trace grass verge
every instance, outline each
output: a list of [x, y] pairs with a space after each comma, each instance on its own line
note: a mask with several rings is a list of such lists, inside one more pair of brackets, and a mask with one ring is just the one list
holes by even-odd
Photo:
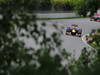
[[53, 20], [66, 19], [76, 19], [85, 18], [89, 18], [87, 17], [65, 17], [63, 18], [36, 18], [36, 20]]

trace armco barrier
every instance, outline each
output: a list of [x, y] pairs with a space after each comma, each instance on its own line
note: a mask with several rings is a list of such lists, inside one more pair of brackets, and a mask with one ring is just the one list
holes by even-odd
[[36, 13], [37, 18], [61, 18], [74, 17], [78, 17], [78, 15], [74, 12], [66, 12], [62, 13]]

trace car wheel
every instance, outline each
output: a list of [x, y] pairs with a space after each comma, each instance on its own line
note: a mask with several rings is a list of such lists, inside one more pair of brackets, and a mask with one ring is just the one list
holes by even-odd
[[81, 37], [81, 35], [78, 36]]
[[93, 21], [93, 19], [90, 19], [90, 21]]
[[71, 32], [71, 35], [76, 35], [76, 33]]
[[81, 37], [81, 34], [78, 34], [78, 37]]
[[68, 35], [67, 31], [65, 34]]

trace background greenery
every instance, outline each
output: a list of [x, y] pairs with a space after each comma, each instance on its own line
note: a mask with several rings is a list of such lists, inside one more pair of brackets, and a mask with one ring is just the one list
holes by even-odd
[[[39, 6], [40, 8], [39, 1], [35, 0], [0, 0], [0, 16], [1, 14], [0, 23], [0, 75], [76, 75], [90, 75], [88, 74], [95, 75], [99, 75], [100, 73], [100, 50], [96, 51], [94, 50], [88, 51], [85, 47], [82, 51], [82, 53], [80, 57], [77, 61], [73, 58], [69, 60], [70, 56], [71, 56], [66, 50], [61, 47], [61, 43], [62, 41], [60, 38], [61, 31], [57, 27], [57, 25], [53, 25], [55, 29], [57, 29], [57, 32], [52, 33], [50, 37], [47, 37], [46, 35], [46, 31], [47, 30], [43, 29], [46, 25], [46, 23], [41, 23], [41, 25], [39, 26], [36, 21], [36, 17], [34, 13], [33, 12], [38, 9]], [[32, 38], [37, 45], [41, 45], [39, 49], [31, 48], [27, 48], [26, 49], [25, 44], [23, 41], [19, 40], [19, 37], [26, 37], [27, 39]], [[54, 54], [56, 55], [52, 56], [49, 54], [52, 52], [54, 53], [56, 49], [59, 51], [59, 54]], [[64, 65], [60, 63], [66, 60], [71, 63]], [[40, 43], [38, 39], [43, 36], [43, 39]], [[21, 31], [23, 30], [28, 33], [30, 34], [26, 34], [22, 32]], [[46, 4], [50, 4], [48, 2], [43, 0], [43, 2], [46, 2]], [[44, 8], [45, 4], [45, 3], [42, 3]], [[84, 2], [82, 5], [82, 9], [84, 6]], [[47, 8], [50, 9], [49, 5]], [[51, 2], [50, 5], [52, 5]], [[44, 10], [44, 9], [45, 8], [41, 9]], [[78, 1], [77, 3], [79, 4]], [[96, 9], [97, 11], [97, 6]], [[98, 3], [97, 1], [96, 3]]]

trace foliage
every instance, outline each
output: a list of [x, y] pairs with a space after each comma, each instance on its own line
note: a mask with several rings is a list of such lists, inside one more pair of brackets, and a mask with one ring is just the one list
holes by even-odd
[[[58, 56], [60, 55], [57, 55], [53, 57], [52, 58], [49, 54], [49, 52], [47, 48], [43, 54], [42, 56], [40, 53], [37, 53], [34, 55], [38, 54], [39, 55], [38, 60], [38, 61], [40, 65], [41, 66], [37, 68], [36, 65], [30, 66], [26, 66], [19, 68], [22, 70], [16, 70], [18, 71], [13, 74], [15, 75], [28, 75], [26, 74], [31, 75], [41, 75], [39, 74], [44, 75], [62, 75], [60, 74], [68, 75], [67, 69], [64, 67], [63, 68], [59, 61], [61, 61], [61, 57]], [[33, 68], [34, 67], [36, 68]]]
[[[57, 30], [57, 32], [52, 33], [50, 37], [47, 36], [45, 28], [46, 24], [41, 23], [43, 24], [38, 25], [35, 19], [36, 16], [34, 15], [33, 10], [36, 6], [36, 3], [33, 3], [37, 1], [38, 0], [25, 0], [23, 3], [23, 0], [8, 0], [4, 2], [0, 2], [0, 13], [2, 18], [0, 20], [0, 75], [28, 75], [49, 75], [62, 75], [60, 74], [66, 75], [66, 74], [68, 75], [68, 71], [67, 66], [64, 66], [60, 63], [64, 60], [62, 59], [66, 59], [67, 61], [69, 54], [65, 51], [66, 50], [61, 48], [60, 31]], [[25, 43], [24, 41], [20, 40], [20, 38], [25, 38], [29, 39], [31, 38], [33, 39], [35, 44], [38, 45], [39, 45], [40, 48], [37, 49], [33, 48], [26, 48]], [[55, 56], [51, 56], [52, 53], [55, 53], [55, 54]], [[42, 37], [43, 38], [40, 42], [39, 39]], [[57, 54], [54, 52], [56, 52], [56, 49], [59, 53]], [[34, 6], [34, 8], [30, 8], [33, 6]], [[54, 28], [56, 28], [57, 26]], [[64, 52], [64, 56], [63, 54]]]
[[93, 14], [97, 12], [97, 11], [100, 7], [100, 0], [82, 0], [77, 3], [76, 4], [76, 10], [78, 11], [79, 15], [87, 16], [87, 13], [90, 12], [90, 15], [89, 16], [95, 15]]
[[100, 50], [100, 29], [97, 29], [95, 33], [93, 35], [92, 33], [90, 37], [94, 40], [89, 41], [88, 43], [92, 46], [98, 50], [99, 48]]
[[56, 2], [54, 7], [56, 11], [57, 10], [68, 11], [70, 11], [74, 9], [74, 4], [70, 2], [64, 2], [66, 3], [61, 2], [63, 3], [59, 2]]
[[51, 0], [41, 0], [40, 4], [40, 8], [39, 9], [43, 11], [46, 10], [51, 10], [52, 6]]

